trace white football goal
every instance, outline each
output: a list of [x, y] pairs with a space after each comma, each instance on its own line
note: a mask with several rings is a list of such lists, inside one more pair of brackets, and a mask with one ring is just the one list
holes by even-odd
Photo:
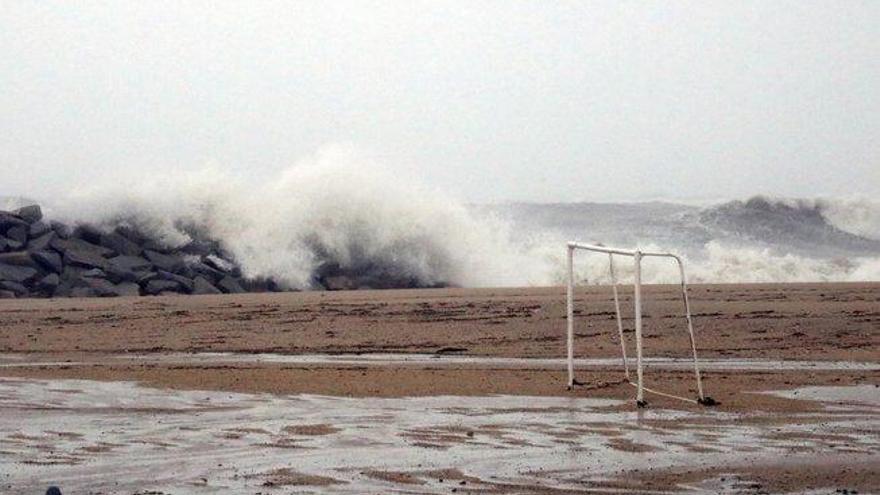
[[[627, 382], [636, 387], [636, 402], [639, 407], [645, 407], [647, 403], [644, 398], [645, 392], [672, 398], [695, 402], [704, 405], [714, 405], [716, 401], [704, 395], [696, 347], [684, 268], [682, 261], [679, 256], [670, 253], [620, 249], [574, 242], [568, 242], [567, 247], [568, 282], [567, 287], [567, 347], [568, 387], [572, 388], [576, 383], [574, 365], [574, 331], [575, 327], [574, 308], [575, 277], [574, 266], [574, 257], [577, 250], [607, 254], [609, 259], [609, 269], [624, 371]], [[691, 399], [651, 389], [644, 386], [642, 331], [642, 293], [641, 270], [642, 260], [647, 257], [672, 258], [679, 267], [684, 312], [693, 358], [693, 367], [696, 379], [698, 399]], [[616, 256], [633, 258], [634, 277], [633, 288], [636, 361], [636, 382], [632, 381], [627, 355], [614, 261]]]

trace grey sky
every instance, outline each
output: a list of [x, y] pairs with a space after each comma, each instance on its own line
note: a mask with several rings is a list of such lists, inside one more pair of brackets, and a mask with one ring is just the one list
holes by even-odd
[[654, 198], [730, 198], [762, 193], [789, 196], [880, 194], [880, 2], [666, 2], [403, 2], [3, 2], [0, 6], [0, 193], [40, 197], [117, 175], [150, 174], [211, 163], [260, 180], [327, 145], [350, 144], [369, 158], [470, 201], [527, 200], [632, 200]]

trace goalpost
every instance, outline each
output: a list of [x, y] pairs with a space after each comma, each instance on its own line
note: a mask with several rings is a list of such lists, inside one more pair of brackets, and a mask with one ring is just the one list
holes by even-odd
[[[625, 377], [627, 381], [637, 389], [636, 402], [639, 407], [645, 407], [647, 403], [644, 398], [644, 392], [687, 401], [709, 406], [717, 403], [712, 398], [704, 395], [703, 391], [688, 297], [684, 267], [681, 259], [676, 254], [660, 252], [646, 252], [605, 247], [600, 245], [593, 245], [569, 242], [567, 246], [568, 275], [567, 294], [567, 329], [568, 385], [570, 389], [575, 385], [574, 370], [574, 292], [575, 288], [574, 265], [574, 256], [576, 249], [600, 253], [607, 253], [609, 258], [609, 268]], [[698, 398], [695, 400], [669, 394], [644, 387], [643, 380], [642, 314], [641, 307], [641, 263], [643, 257], [653, 257], [670, 258], [676, 261], [680, 271], [681, 291], [686, 321], [693, 357], [693, 367], [696, 379]], [[627, 357], [614, 263], [614, 255], [633, 258], [634, 268], [634, 314], [636, 357], [636, 382], [632, 381]]]

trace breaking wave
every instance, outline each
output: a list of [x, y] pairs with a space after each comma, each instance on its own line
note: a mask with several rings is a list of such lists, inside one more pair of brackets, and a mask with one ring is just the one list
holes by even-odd
[[[198, 235], [218, 241], [240, 266], [246, 277], [273, 279], [283, 287], [303, 289], [318, 287], [321, 277], [344, 275], [361, 287], [500, 286], [552, 285], [562, 282], [564, 274], [564, 241], [574, 239], [680, 252], [686, 260], [690, 279], [696, 282], [783, 282], [880, 280], [880, 205], [867, 200], [777, 200], [760, 197], [703, 208], [665, 203], [536, 205], [514, 204], [477, 207], [465, 205], [436, 190], [403, 182], [395, 175], [344, 151], [328, 149], [264, 182], [256, 184], [217, 169], [171, 174], [151, 181], [137, 180], [111, 185], [99, 184], [44, 203], [48, 216], [62, 221], [92, 223], [110, 228], [121, 225], [131, 226], [171, 246], [182, 246]], [[578, 276], [587, 283], [606, 282], [607, 257], [579, 257]], [[673, 282], [678, 274], [674, 266], [652, 261], [646, 264], [643, 277], [650, 282]], [[625, 276], [631, 272], [623, 261], [617, 269]]]
[[48, 207], [48, 215], [67, 222], [85, 221], [110, 228], [119, 225], [128, 225], [172, 247], [189, 243], [194, 233], [219, 241], [224, 249], [234, 257], [247, 277], [271, 278], [287, 288], [308, 288], [316, 286], [316, 279], [328, 273], [345, 275], [368, 287], [495, 286], [539, 284], [545, 281], [546, 266], [509, 242], [514, 236], [506, 224], [489, 217], [476, 217], [464, 205], [441, 194], [417, 185], [403, 184], [398, 177], [374, 165], [359, 162], [346, 152], [333, 150], [320, 153], [313, 159], [293, 166], [265, 183], [255, 185], [215, 169], [173, 175], [153, 182], [140, 181], [112, 187], [113, 193], [101, 186], [74, 194]]

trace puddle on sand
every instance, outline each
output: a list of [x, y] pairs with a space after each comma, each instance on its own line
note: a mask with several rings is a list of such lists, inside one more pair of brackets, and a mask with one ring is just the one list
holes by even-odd
[[841, 387], [829, 386], [815, 386], [783, 391], [769, 392], [773, 395], [791, 399], [818, 401], [838, 405], [861, 405], [872, 406], [880, 408], [880, 385], [865, 384], [854, 386]]
[[[567, 360], [550, 358], [513, 358], [436, 354], [389, 354], [383, 353], [358, 355], [296, 354], [291, 355], [272, 353], [221, 353], [205, 352], [198, 353], [124, 354], [102, 355], [94, 360], [86, 359], [76, 362], [60, 362], [27, 355], [15, 354], [0, 354], [0, 367], [67, 366], [136, 362], [142, 364], [186, 364], [193, 365], [245, 363], [356, 366], [400, 366], [463, 367], [513, 369], [566, 369]], [[783, 370], [846, 371], [863, 371], [880, 370], [880, 363], [843, 361], [812, 361], [710, 358], [700, 360], [700, 367], [705, 370], [777, 371]], [[667, 358], [645, 358], [646, 366], [663, 369], [692, 369], [692, 360]], [[575, 366], [579, 368], [605, 368], [622, 366], [619, 358], [575, 359]]]
[[718, 411], [690, 412], [655, 410], [616, 412], [608, 408], [621, 402], [599, 399], [506, 396], [474, 397], [360, 398], [273, 395], [151, 389], [128, 382], [10, 379], [0, 378], [0, 492], [40, 493], [48, 484], [57, 484], [70, 493], [131, 493], [147, 490], [169, 493], [221, 493], [238, 492], [289, 493], [292, 488], [348, 493], [387, 492], [449, 493], [452, 486], [489, 491], [497, 484], [526, 487], [547, 486], [580, 490], [638, 467], [725, 466], [776, 459], [782, 454], [807, 456], [840, 452], [872, 459], [880, 455], [880, 414], [862, 409], [798, 423], [796, 415], [780, 426]]

